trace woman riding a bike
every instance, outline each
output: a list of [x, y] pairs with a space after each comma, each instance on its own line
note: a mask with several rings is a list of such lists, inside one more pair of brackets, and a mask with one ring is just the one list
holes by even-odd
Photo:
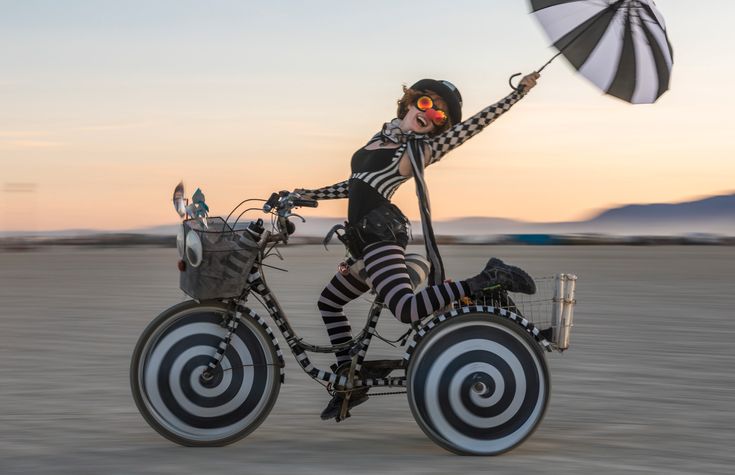
[[[524, 77], [516, 91], [465, 120], [461, 120], [462, 97], [456, 87], [448, 81], [423, 79], [404, 89], [404, 95], [398, 102], [397, 117], [389, 122], [352, 156], [350, 179], [320, 189], [298, 189], [293, 192], [306, 198], [318, 200], [348, 198], [348, 218], [344, 236], [353, 259], [364, 262], [364, 273], [358, 273], [354, 265], [349, 269], [342, 267], [324, 288], [317, 303], [332, 345], [348, 341], [352, 338], [350, 325], [342, 307], [372, 288], [397, 319], [405, 323], [416, 322], [464, 296], [470, 296], [490, 287], [499, 287], [507, 291], [531, 294], [535, 292], [534, 280], [519, 268], [507, 265], [498, 259], [490, 259], [483, 270], [476, 276], [455, 282], [445, 280], [444, 269], [432, 229], [428, 190], [423, 176], [425, 167], [436, 163], [448, 153], [478, 133], [508, 110], [536, 85], [539, 74], [534, 72]], [[415, 294], [405, 259], [405, 249], [409, 239], [408, 220], [390, 200], [397, 188], [413, 176], [415, 180], [427, 256], [430, 265], [428, 286]], [[333, 397], [321, 415], [324, 420], [338, 416], [343, 397], [339, 395]], [[337, 365], [350, 361], [349, 349], [336, 352]], [[367, 400], [367, 394], [349, 401], [350, 408]]]

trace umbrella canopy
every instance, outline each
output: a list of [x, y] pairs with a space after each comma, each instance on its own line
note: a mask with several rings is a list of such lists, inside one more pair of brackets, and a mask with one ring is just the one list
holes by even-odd
[[673, 59], [673, 54], [663, 18], [651, 0], [530, 0], [532, 12], [554, 45], [581, 74], [607, 93], [631, 103], [653, 103], [668, 89]]

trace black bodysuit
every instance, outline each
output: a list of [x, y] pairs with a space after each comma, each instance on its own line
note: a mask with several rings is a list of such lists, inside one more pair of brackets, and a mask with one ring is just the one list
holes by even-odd
[[[349, 181], [348, 222], [356, 223], [372, 210], [390, 203], [390, 198], [397, 187], [410, 177], [399, 176], [398, 165], [401, 157], [398, 153], [399, 149], [384, 149], [368, 150], [362, 148], [355, 152], [351, 161], [352, 176]], [[390, 192], [382, 194], [378, 190], [386, 190]], [[404, 153], [400, 149], [400, 154]]]

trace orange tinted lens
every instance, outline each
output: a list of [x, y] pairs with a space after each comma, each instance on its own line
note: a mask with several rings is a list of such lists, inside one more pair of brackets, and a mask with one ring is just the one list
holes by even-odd
[[422, 96], [417, 100], [416, 105], [419, 110], [424, 111], [428, 110], [428, 109], [432, 108], [433, 104], [433, 100], [430, 97], [426, 96]]
[[435, 112], [436, 112], [432, 118], [433, 123], [438, 126], [441, 126], [445, 124], [447, 120], [447, 116], [445, 112], [441, 110], [435, 110]]

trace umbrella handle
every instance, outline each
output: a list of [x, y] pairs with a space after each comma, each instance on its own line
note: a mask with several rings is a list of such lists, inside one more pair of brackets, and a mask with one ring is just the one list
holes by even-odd
[[511, 75], [508, 81], [511, 88], [515, 91], [520, 93], [524, 91], [525, 87], [521, 85], [517, 86], [514, 86], [513, 81], [514, 78], [521, 75], [523, 73], [516, 73], [512, 75]]

